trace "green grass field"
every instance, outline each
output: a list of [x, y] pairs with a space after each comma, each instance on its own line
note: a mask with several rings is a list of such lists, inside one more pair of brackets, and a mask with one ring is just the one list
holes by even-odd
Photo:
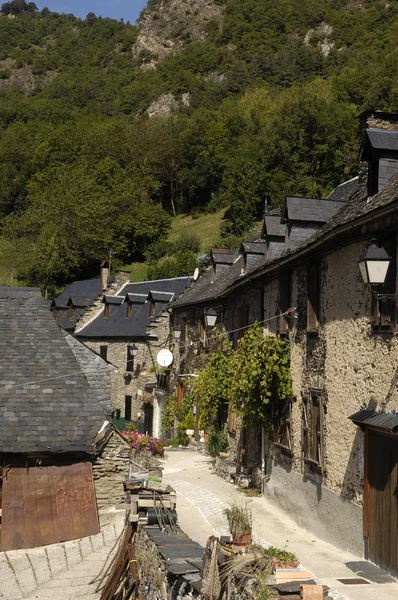
[[227, 209], [224, 208], [214, 213], [201, 215], [197, 219], [188, 214], [179, 215], [173, 219], [171, 231], [169, 235], [170, 242], [182, 233], [197, 234], [201, 241], [201, 251], [207, 251], [218, 243], [220, 235], [220, 229], [222, 220]]

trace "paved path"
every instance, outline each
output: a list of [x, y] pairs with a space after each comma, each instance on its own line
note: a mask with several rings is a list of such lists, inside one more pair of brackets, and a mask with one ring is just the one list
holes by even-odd
[[[178, 496], [177, 508], [181, 527], [190, 537], [203, 545], [210, 534], [224, 535], [228, 532], [227, 523], [223, 513], [223, 508], [233, 501], [247, 502], [251, 505], [253, 516], [253, 530], [256, 541], [264, 545], [273, 545], [281, 548], [286, 547], [295, 553], [306, 569], [313, 573], [315, 581], [329, 586], [333, 600], [398, 600], [398, 582], [362, 558], [328, 544], [299, 526], [285, 513], [263, 497], [249, 498], [240, 493], [237, 488], [212, 473], [210, 459], [190, 450], [176, 450], [168, 452], [164, 464], [164, 480], [176, 489]], [[344, 585], [338, 579], [355, 579], [359, 577], [365, 578], [369, 584]]]
[[124, 522], [124, 513], [116, 513], [108, 515], [103, 515], [101, 533], [84, 539], [27, 550], [0, 552], [0, 600], [18, 600], [27, 598], [37, 600], [97, 600], [100, 594], [93, 594], [98, 583], [91, 583], [98, 575], [110, 555], [114, 546], [122, 531]]

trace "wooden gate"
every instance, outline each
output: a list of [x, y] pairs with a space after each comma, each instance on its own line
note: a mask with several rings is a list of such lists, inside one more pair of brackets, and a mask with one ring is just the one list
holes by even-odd
[[11, 467], [3, 479], [2, 514], [0, 549], [7, 550], [29, 548], [76, 539], [99, 533], [99, 525], [91, 462], [87, 461], [56, 466], [33, 467], [31, 468]]
[[368, 435], [368, 452], [369, 504], [369, 559], [376, 564], [393, 573], [398, 573], [398, 437], [379, 433], [369, 430]]

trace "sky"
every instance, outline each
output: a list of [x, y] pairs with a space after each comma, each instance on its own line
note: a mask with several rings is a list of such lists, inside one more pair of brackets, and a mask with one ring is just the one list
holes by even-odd
[[35, 3], [41, 10], [45, 5], [52, 11], [62, 13], [71, 13], [78, 17], [84, 18], [90, 12], [94, 12], [97, 16], [110, 17], [119, 20], [122, 18], [126, 21], [128, 20], [134, 24], [141, 11], [147, 4], [147, 0], [42, 0]]

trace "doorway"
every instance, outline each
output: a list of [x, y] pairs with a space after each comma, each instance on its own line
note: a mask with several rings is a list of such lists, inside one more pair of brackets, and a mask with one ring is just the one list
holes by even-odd
[[145, 403], [144, 406], [144, 429], [145, 433], [151, 436], [153, 435], [153, 417], [154, 411], [153, 404], [149, 403]]

